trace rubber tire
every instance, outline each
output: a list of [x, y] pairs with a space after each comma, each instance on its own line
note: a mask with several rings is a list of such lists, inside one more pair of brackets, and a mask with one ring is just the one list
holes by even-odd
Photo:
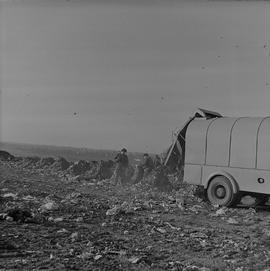
[[[216, 205], [229, 207], [234, 205], [238, 198], [236, 193], [235, 195], [233, 189], [233, 188], [230, 180], [224, 176], [215, 176], [210, 182], [207, 189], [207, 197], [211, 204]], [[223, 197], [218, 197], [217, 192], [217, 188], [221, 188], [225, 194], [225, 196]]]
[[264, 206], [267, 201], [268, 203], [269, 197], [269, 195], [265, 195], [263, 194], [259, 196], [257, 196], [251, 195], [247, 193], [246, 193], [242, 195], [242, 197], [249, 196], [253, 197], [255, 199], [254, 202], [255, 203], [249, 204], [242, 204], [246, 207], [250, 208], [254, 208], [258, 206]]
[[250, 207], [264, 206], [267, 201], [268, 201], [269, 197], [270, 196], [261, 195], [263, 196], [258, 196], [254, 198], [256, 198], [255, 203]]
[[259, 198], [259, 202], [258, 205], [265, 205], [267, 201], [268, 203], [269, 199], [269, 196], [267, 195], [265, 195]]

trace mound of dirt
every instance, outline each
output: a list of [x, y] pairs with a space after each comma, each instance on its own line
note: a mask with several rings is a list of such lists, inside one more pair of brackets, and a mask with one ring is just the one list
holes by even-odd
[[87, 171], [91, 169], [91, 165], [90, 162], [84, 160], [81, 160], [77, 161], [69, 167], [68, 172], [73, 175], [79, 175], [83, 174]]
[[0, 150], [0, 160], [9, 161], [14, 159], [16, 157], [10, 154], [10, 153], [6, 151]]
[[23, 158], [20, 162], [20, 166], [24, 167], [25, 168], [34, 168], [39, 165], [36, 165], [40, 162], [41, 158], [36, 156], [32, 156], [34, 157], [23, 157]]
[[63, 171], [69, 168], [70, 167], [70, 163], [64, 158], [63, 157], [59, 157], [59, 159], [58, 157], [52, 165], [51, 164], [51, 169], [55, 171]]
[[44, 157], [46, 158], [42, 158], [39, 163], [40, 168], [41, 167], [50, 166], [55, 163], [56, 159], [55, 161], [55, 158], [51, 157]]
[[91, 169], [87, 172], [86, 171], [86, 176], [91, 179], [95, 179], [102, 180], [109, 179], [112, 177], [113, 173], [114, 169], [113, 171], [114, 164], [112, 160], [105, 161], [101, 160], [100, 162], [96, 163], [92, 163], [92, 165]]

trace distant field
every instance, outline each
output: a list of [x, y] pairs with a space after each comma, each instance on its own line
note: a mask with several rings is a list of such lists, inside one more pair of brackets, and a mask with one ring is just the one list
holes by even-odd
[[[16, 156], [24, 156], [22, 157], [28, 156], [51, 157], [63, 157], [70, 161], [85, 160], [89, 161], [94, 160], [107, 160], [111, 159], [113, 160], [118, 151], [111, 150], [99, 150], [83, 148], [65, 147], [54, 146], [36, 145], [27, 144], [11, 143], [0, 143], [0, 149], [7, 151], [12, 154]], [[136, 159], [140, 159], [143, 155], [140, 153], [128, 153], [128, 155], [132, 164], [136, 163]]]

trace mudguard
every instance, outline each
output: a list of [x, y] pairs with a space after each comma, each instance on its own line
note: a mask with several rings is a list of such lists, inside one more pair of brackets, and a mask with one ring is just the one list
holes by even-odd
[[233, 188], [234, 195], [235, 194], [239, 192], [239, 187], [237, 182], [232, 175], [225, 171], [218, 171], [216, 172], [215, 172], [209, 175], [207, 179], [204, 184], [204, 187], [207, 189], [212, 179], [217, 176], [223, 176], [225, 177], [230, 181]]

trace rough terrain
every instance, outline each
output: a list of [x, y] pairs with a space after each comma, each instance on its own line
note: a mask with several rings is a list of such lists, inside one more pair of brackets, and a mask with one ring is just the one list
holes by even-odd
[[37, 158], [27, 164], [25, 159], [12, 159], [0, 160], [0, 270], [196, 270], [255, 270], [270, 270], [270, 214], [268, 206], [260, 209], [248, 208], [221, 208], [213, 206], [194, 195], [194, 187], [182, 183], [174, 176], [169, 176], [173, 189], [168, 192], [162, 192], [147, 183], [116, 185], [109, 179], [101, 180], [72, 175], [67, 167], [50, 167], [52, 160], [44, 164]]

